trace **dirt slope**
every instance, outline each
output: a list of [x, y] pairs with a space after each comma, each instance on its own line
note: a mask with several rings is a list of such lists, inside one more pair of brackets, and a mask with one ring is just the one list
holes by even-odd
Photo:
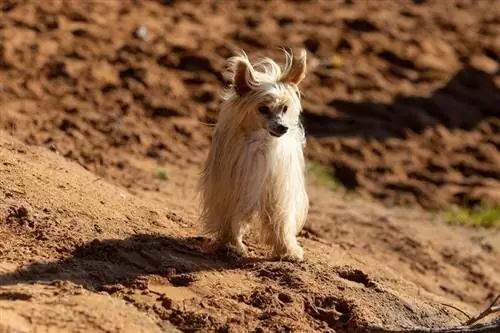
[[0, 173], [1, 217], [0, 306], [3, 325], [27, 332], [26, 327], [64, 332], [136, 332], [172, 331], [166, 325], [173, 325], [184, 331], [327, 331], [359, 328], [368, 323], [393, 327], [446, 325], [458, 323], [463, 316], [441, 304], [450, 303], [473, 312], [500, 286], [498, 232], [485, 237], [479, 232], [423, 221], [416, 210], [400, 213], [367, 203], [345, 202], [332, 193], [313, 184], [311, 189], [313, 206], [308, 229], [300, 239], [307, 250], [307, 261], [301, 264], [265, 261], [266, 251], [251, 243], [252, 259], [236, 261], [223, 255], [207, 252], [206, 241], [197, 236], [197, 217], [188, 213], [196, 204], [181, 197], [174, 198], [185, 206], [185, 211], [178, 212], [133, 195], [123, 188], [112, 185], [55, 153], [41, 148], [29, 147], [1, 132], [0, 139]]
[[[390, 327], [453, 325], [464, 319], [462, 314], [442, 304], [452, 304], [472, 313], [483, 307], [500, 288], [500, 235], [498, 230], [478, 230], [444, 224], [439, 217], [421, 210], [419, 206], [436, 208], [455, 203], [500, 203], [499, 103], [500, 9], [493, 1], [288, 1], [284, 2], [148, 1], [7, 1], [0, 3], [0, 265], [0, 332], [176, 332], [331, 332], [360, 331], [368, 323]], [[223, 83], [220, 73], [225, 59], [240, 47], [255, 57], [260, 54], [281, 57], [276, 47], [284, 45], [308, 48], [310, 73], [304, 84], [304, 118], [308, 134], [308, 155], [330, 165], [344, 187], [358, 191], [359, 197], [346, 196], [310, 181], [311, 213], [301, 239], [308, 259], [300, 265], [265, 261], [266, 250], [250, 241], [252, 259], [235, 262], [221, 254], [207, 253], [206, 240], [198, 237], [196, 179], [210, 139], [210, 128], [204, 124], [214, 120]], [[380, 206], [380, 199], [386, 204], [410, 204], [413, 208]], [[157, 177], [158, 168], [165, 168], [167, 177]]]

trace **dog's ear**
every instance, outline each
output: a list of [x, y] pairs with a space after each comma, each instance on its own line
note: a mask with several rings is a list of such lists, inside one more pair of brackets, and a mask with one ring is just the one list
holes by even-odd
[[287, 64], [286, 69], [282, 76], [280, 80], [281, 82], [286, 83], [298, 85], [302, 82], [306, 75], [307, 65], [307, 52], [302, 48], [297, 58], [287, 53]]
[[234, 66], [234, 71], [233, 84], [234, 88], [238, 95], [242, 96], [246, 94], [252, 90], [253, 84], [255, 80], [253, 73], [253, 69], [250, 63], [244, 59], [240, 59], [235, 62]]

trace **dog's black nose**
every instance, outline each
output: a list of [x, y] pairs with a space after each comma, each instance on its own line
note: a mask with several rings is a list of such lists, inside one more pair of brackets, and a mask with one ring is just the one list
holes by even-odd
[[276, 132], [281, 135], [285, 134], [287, 132], [288, 128], [289, 127], [280, 124], [276, 126]]

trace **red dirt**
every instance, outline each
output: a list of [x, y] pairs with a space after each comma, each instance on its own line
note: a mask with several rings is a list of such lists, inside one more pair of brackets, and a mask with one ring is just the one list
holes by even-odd
[[[295, 332], [362, 331], [366, 324], [393, 327], [452, 325], [464, 320], [463, 315], [442, 304], [452, 304], [473, 313], [500, 290], [500, 231], [480, 230], [448, 225], [420, 208], [441, 208], [453, 204], [500, 203], [500, 76], [498, 72], [500, 52], [500, 8], [491, 1], [294, 1], [282, 2], [78, 1], [8, 1], [0, 4], [0, 198], [0, 329], [28, 332], [30, 328], [58, 332], [209, 332]], [[226, 57], [240, 47], [252, 56], [282, 57], [276, 46], [308, 47], [310, 71], [303, 86], [308, 156], [330, 165], [341, 183], [361, 195], [350, 199], [310, 181], [311, 213], [301, 240], [306, 250], [307, 262], [298, 264], [265, 261], [266, 250], [250, 242], [253, 259], [235, 262], [221, 254], [206, 253], [206, 240], [198, 237], [196, 192], [194, 185], [210, 139], [209, 123], [214, 121], [224, 82], [220, 74]], [[163, 166], [169, 178], [162, 181], [155, 173]], [[414, 206], [405, 208], [382, 206], [377, 202]]]

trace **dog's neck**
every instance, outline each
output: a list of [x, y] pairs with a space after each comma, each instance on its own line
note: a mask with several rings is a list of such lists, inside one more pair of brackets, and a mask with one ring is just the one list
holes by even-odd
[[259, 129], [259, 130], [251, 132], [246, 133], [245, 137], [248, 143], [251, 144], [255, 144], [259, 143], [266, 144], [266, 145], [272, 143], [273, 139], [266, 130], [262, 129]]

